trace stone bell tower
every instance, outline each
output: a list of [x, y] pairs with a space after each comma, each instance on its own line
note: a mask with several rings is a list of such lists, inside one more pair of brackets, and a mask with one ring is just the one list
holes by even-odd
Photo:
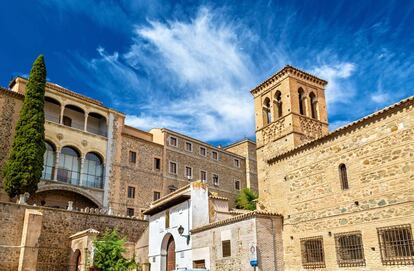
[[300, 145], [328, 134], [328, 123], [324, 89], [327, 82], [314, 76], [288, 65], [252, 90], [251, 92], [254, 97], [256, 128], [257, 158], [259, 172], [265, 169], [268, 160]]

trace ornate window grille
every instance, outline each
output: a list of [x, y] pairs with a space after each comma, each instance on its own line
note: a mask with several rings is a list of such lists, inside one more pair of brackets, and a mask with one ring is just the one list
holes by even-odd
[[378, 237], [381, 254], [381, 257], [383, 265], [414, 265], [414, 248], [411, 224], [405, 224], [403, 225], [398, 225], [394, 226], [377, 228]]
[[321, 236], [317, 236], [315, 237], [305, 238], [301, 239], [301, 248], [302, 260], [302, 264], [305, 269], [326, 268], [325, 261], [323, 245], [323, 237]]
[[365, 266], [364, 249], [363, 250], [362, 234], [358, 231], [354, 232], [350, 232], [335, 234], [335, 239], [337, 259], [338, 265], [341, 267]]

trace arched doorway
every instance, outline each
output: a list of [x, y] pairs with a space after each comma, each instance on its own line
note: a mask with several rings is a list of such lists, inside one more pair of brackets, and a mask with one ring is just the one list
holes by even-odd
[[171, 235], [170, 237], [167, 244], [167, 255], [166, 260], [167, 258], [166, 267], [166, 271], [171, 271], [175, 270], [176, 264], [175, 243], [174, 239]]

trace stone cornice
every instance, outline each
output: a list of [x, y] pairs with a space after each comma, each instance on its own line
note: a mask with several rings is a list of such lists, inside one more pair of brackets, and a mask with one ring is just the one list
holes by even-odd
[[[98, 106], [109, 110], [115, 113], [123, 115], [125, 114], [121, 112], [111, 108], [104, 106], [102, 102], [97, 100], [78, 93], [65, 88], [57, 84], [49, 82], [46, 82], [46, 88], [52, 89], [59, 92], [67, 95]], [[17, 80], [21, 80], [25, 82], [26, 84], [28, 81], [28, 79], [20, 76], [18, 76], [12, 80], [9, 84], [9, 87], [12, 88], [13, 86], [17, 81]]]
[[6, 95], [17, 98], [22, 100], [24, 99], [24, 95], [8, 89], [1, 87], [0, 88], [0, 93], [6, 94]]
[[282, 215], [275, 213], [263, 211], [253, 211], [251, 212], [239, 215], [226, 219], [208, 224], [191, 230], [192, 234], [204, 231], [210, 229], [227, 225], [234, 223], [252, 218], [261, 217], [278, 217], [282, 218]]
[[327, 135], [306, 143], [286, 152], [275, 156], [267, 160], [267, 164], [271, 164], [283, 159], [287, 158], [295, 154], [321, 144], [325, 142], [336, 138], [344, 134], [348, 133], [375, 121], [379, 120], [395, 112], [414, 105], [414, 96], [411, 96], [387, 107], [386, 107], [379, 111], [375, 112], [349, 124], [339, 128], [332, 132]]
[[280, 70], [250, 91], [252, 95], [253, 95], [261, 91], [269, 86], [278, 80], [282, 79], [284, 76], [288, 75], [295, 76], [301, 79], [304, 79], [324, 87], [328, 82], [313, 75], [298, 69], [292, 66], [288, 65], [287, 65], [282, 69]]

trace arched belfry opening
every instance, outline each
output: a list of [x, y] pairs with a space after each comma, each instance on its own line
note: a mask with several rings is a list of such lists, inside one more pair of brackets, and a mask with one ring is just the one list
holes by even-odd
[[318, 119], [318, 107], [316, 95], [315, 96], [314, 92], [311, 92], [309, 95], [310, 101], [311, 113], [311, 117], [314, 119]]
[[278, 91], [275, 93], [274, 100], [274, 119], [276, 119], [281, 118], [283, 114], [282, 107], [282, 95], [280, 91]]
[[263, 122], [264, 126], [270, 124], [272, 120], [271, 119], [271, 112], [270, 99], [267, 97], [266, 97], [263, 103]]
[[299, 88], [298, 93], [298, 99], [299, 109], [299, 113], [302, 115], [306, 115], [306, 107], [305, 103], [306, 99], [304, 90], [301, 88]]

